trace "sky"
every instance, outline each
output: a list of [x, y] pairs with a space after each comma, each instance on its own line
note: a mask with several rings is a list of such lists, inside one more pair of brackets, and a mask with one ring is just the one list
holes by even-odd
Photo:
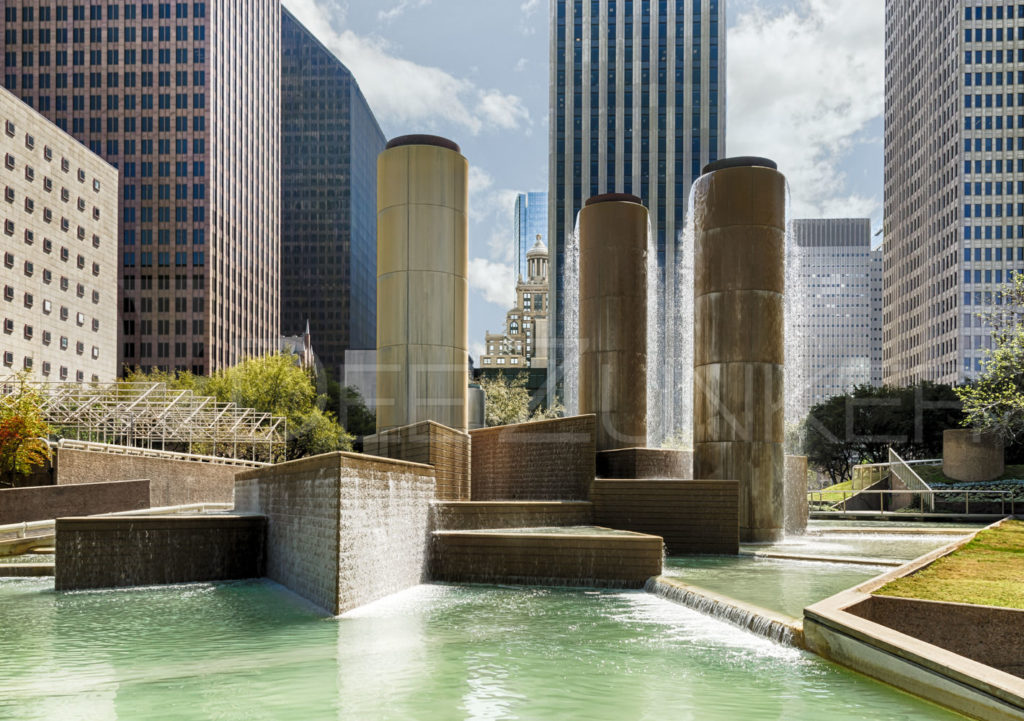
[[[512, 219], [516, 193], [547, 189], [549, 88], [548, 0], [282, 0], [285, 4], [353, 73], [387, 137], [416, 133], [435, 133], [458, 142], [470, 163], [469, 334], [471, 356], [480, 357], [486, 330], [499, 331], [514, 298]], [[882, 192], [884, 75], [884, 3], [861, 0], [727, 0], [727, 155], [760, 155], [775, 159], [790, 182], [792, 218], [870, 217], [875, 229], [881, 226]]]

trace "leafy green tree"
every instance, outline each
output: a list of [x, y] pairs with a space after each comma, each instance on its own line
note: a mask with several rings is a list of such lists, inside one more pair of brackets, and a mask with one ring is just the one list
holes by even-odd
[[527, 373], [520, 373], [511, 378], [504, 373], [493, 376], [484, 376], [478, 381], [485, 394], [485, 420], [488, 427], [522, 423], [564, 417], [564, 408], [559, 402], [547, 407], [539, 406], [531, 413], [529, 409], [531, 398], [527, 388], [528, 378]]
[[52, 457], [46, 438], [52, 431], [42, 415], [42, 395], [28, 383], [27, 373], [20, 373], [13, 382], [16, 387], [9, 393], [0, 398], [0, 471], [4, 479], [1, 483], [7, 486], [13, 486], [17, 477], [28, 475], [36, 467], [44, 464]]
[[359, 436], [371, 435], [376, 432], [376, 417], [374, 411], [370, 410], [358, 389], [353, 386], [344, 386], [340, 388], [339, 412], [343, 412], [345, 420], [344, 426], [348, 433]]
[[827, 473], [835, 483], [851, 479], [853, 466], [859, 463], [887, 463], [889, 446], [906, 459], [924, 459], [941, 457], [942, 451], [942, 431], [959, 426], [963, 419], [960, 400], [952, 386], [923, 382], [910, 387], [886, 387], [858, 386], [850, 394], [836, 396], [813, 407], [808, 415], [801, 433], [803, 450], [811, 465]]
[[311, 373], [299, 365], [294, 354], [280, 353], [247, 359], [232, 367], [221, 370], [208, 377], [196, 376], [187, 372], [172, 374], [159, 371], [143, 372], [136, 370], [126, 374], [125, 381], [164, 382], [171, 388], [192, 390], [195, 394], [212, 396], [219, 401], [286, 418], [287, 432], [286, 458], [291, 459], [340, 450], [351, 450], [352, 437], [338, 424], [336, 414], [325, 409], [328, 397], [317, 393]]

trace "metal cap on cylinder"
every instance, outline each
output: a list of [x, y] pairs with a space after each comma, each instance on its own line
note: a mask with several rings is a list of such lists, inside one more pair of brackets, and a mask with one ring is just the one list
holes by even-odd
[[386, 149], [390, 149], [404, 146], [415, 145], [424, 145], [445, 148], [453, 151], [457, 153], [461, 153], [460, 146], [453, 141], [439, 136], [424, 134], [410, 134], [394, 138], [387, 143]]

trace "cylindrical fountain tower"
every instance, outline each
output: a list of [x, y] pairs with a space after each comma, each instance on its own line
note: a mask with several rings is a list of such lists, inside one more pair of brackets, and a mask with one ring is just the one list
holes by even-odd
[[646, 376], [648, 211], [634, 195], [609, 194], [591, 197], [579, 214], [579, 412], [597, 414], [597, 451], [646, 446]]
[[377, 279], [377, 430], [381, 431], [429, 420], [463, 431], [467, 429], [468, 341], [467, 337], [468, 277], [467, 217], [468, 163], [455, 142], [429, 135], [409, 135], [391, 140], [378, 158]]
[[784, 409], [785, 179], [774, 162], [760, 158], [733, 158], [707, 165], [695, 191], [694, 334], [694, 478], [740, 481], [740, 541], [745, 542], [771, 542], [784, 537]]

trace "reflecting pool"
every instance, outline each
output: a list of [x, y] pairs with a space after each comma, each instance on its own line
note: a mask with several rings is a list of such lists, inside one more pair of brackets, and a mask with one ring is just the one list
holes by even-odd
[[780, 646], [642, 592], [424, 585], [335, 619], [325, 619], [298, 598], [270, 582], [256, 581], [106, 592], [55, 594], [50, 579], [0, 580], [0, 719], [75, 721], [137, 720], [426, 719], [640, 719], [733, 720], [954, 719], [958, 716], [793, 649]]

